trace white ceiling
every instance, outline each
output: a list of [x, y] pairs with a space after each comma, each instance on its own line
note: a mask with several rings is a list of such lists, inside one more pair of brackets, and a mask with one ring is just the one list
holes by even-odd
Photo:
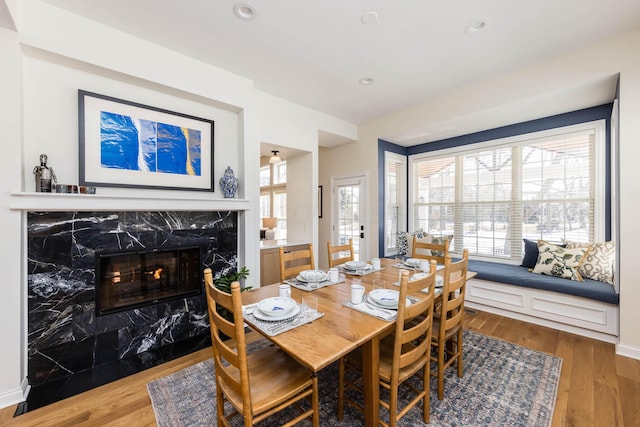
[[[640, 0], [617, 0], [609, 2], [598, 0], [477, 0], [437, 1], [415, 0], [324, 0], [320, 1], [288, 0], [252, 1], [257, 11], [255, 19], [244, 22], [233, 15], [233, 0], [45, 0], [49, 3], [251, 79], [258, 89], [357, 124], [391, 112], [418, 104], [452, 89], [514, 70], [638, 27], [640, 20]], [[407, 134], [394, 136], [394, 142], [409, 145], [477, 130], [479, 116], [453, 117], [434, 134], [434, 129], [407, 129]], [[465, 33], [465, 27], [476, 20], [486, 20], [486, 29], [471, 34]], [[599, 82], [601, 91], [611, 100], [612, 81]], [[362, 22], [367, 12], [377, 12], [378, 20], [368, 24]], [[374, 84], [363, 86], [357, 81], [364, 77], [374, 78]], [[565, 102], [567, 93], [557, 95], [558, 102]]]

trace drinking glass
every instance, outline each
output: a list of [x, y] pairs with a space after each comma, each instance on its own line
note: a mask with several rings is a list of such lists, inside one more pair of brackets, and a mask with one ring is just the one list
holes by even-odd
[[384, 289], [386, 288], [386, 284], [385, 280], [379, 279], [374, 279], [372, 283], [373, 283], [373, 290]]
[[303, 296], [301, 300], [301, 314], [304, 319], [313, 319], [317, 314], [317, 296], [307, 295], [309, 296]]

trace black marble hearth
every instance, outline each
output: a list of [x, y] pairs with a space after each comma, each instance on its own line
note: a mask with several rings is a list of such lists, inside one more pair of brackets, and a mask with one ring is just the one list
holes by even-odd
[[201, 249], [201, 268], [211, 267], [217, 276], [237, 268], [237, 212], [29, 212], [28, 218], [28, 377], [32, 390], [26, 403], [18, 411], [24, 412], [123, 377], [210, 345], [205, 293], [102, 316], [96, 316], [94, 255], [95, 251], [109, 251], [198, 245]]

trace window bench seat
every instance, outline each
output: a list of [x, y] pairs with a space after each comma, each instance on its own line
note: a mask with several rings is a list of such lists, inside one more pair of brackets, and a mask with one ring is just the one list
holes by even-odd
[[478, 274], [467, 282], [467, 288], [465, 302], [466, 307], [490, 312], [613, 343], [617, 342], [618, 332], [618, 310], [619, 296], [615, 291], [614, 287], [606, 283], [587, 279], [583, 283], [566, 279], [536, 274], [521, 266], [492, 262], [470, 260], [468, 270]]

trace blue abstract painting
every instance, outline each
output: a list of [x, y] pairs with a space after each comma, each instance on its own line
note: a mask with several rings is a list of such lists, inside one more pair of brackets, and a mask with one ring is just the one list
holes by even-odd
[[201, 131], [164, 123], [146, 120], [105, 111], [101, 111], [100, 118], [100, 163], [102, 167], [107, 168], [182, 175], [201, 176]]

